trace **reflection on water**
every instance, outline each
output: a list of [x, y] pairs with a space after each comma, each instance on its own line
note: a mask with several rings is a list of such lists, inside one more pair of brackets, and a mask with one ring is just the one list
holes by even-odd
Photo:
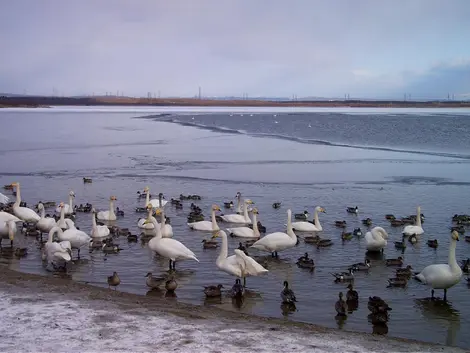
[[295, 303], [281, 303], [281, 310], [282, 314], [284, 317], [288, 317], [291, 313], [293, 313], [297, 311], [297, 307], [296, 307]]
[[346, 315], [340, 315], [338, 314], [334, 317], [337, 324], [337, 328], [340, 329], [342, 329], [344, 326], [346, 322], [348, 316]]

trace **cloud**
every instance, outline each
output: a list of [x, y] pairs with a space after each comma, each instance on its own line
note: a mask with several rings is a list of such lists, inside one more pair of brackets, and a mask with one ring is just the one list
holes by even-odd
[[2, 46], [2, 61], [0, 67], [0, 92], [27, 92], [49, 94], [54, 87], [65, 94], [101, 93], [119, 90], [131, 95], [146, 95], [148, 91], [171, 95], [193, 96], [201, 85], [206, 95], [238, 95], [313, 96], [342, 96], [346, 93], [356, 96], [403, 96], [404, 91], [416, 95], [440, 95], [448, 91], [458, 93], [470, 92], [470, 80], [463, 79], [470, 54], [470, 46], [466, 45], [470, 31], [470, 1], [456, 0], [451, 7], [437, 0], [417, 0], [409, 2], [363, 0], [352, 2], [334, 0], [329, 2], [308, 0], [292, 2], [273, 0], [268, 3], [243, 0], [233, 1], [199, 0], [142, 0], [136, 3], [124, 0], [104, 1], [85, 0], [77, 1], [44, 0], [40, 2], [17, 0], [0, 2], [0, 42]]

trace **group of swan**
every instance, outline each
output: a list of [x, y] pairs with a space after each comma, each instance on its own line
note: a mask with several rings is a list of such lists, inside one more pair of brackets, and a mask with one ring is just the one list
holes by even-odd
[[23, 221], [29, 222], [36, 223], [40, 220], [40, 216], [33, 210], [29, 208], [25, 207], [20, 207], [21, 199], [21, 193], [20, 184], [18, 183], [12, 183], [11, 185], [15, 187], [16, 187], [16, 200], [14, 204], [13, 205], [13, 212], [17, 217]]
[[117, 199], [115, 196], [111, 196], [109, 200], [109, 210], [105, 211], [99, 211], [97, 214], [97, 218], [98, 220], [107, 221], [115, 221], [117, 218], [115, 212], [114, 203]]
[[260, 234], [257, 222], [257, 218], [258, 212], [257, 208], [253, 208], [252, 210], [253, 218], [252, 225], [253, 223], [253, 228], [247, 227], [247, 226], [231, 228], [227, 228], [227, 230], [231, 236], [234, 236], [242, 238], [260, 238]]
[[164, 200], [163, 195], [162, 193], [159, 193], [159, 198], [157, 199], [151, 199], [150, 201], [150, 189], [147, 185], [147, 187], [145, 187], [143, 191], [146, 196], [145, 199], [145, 203], [144, 207], [147, 207], [148, 204], [151, 204], [154, 209], [157, 208], [161, 208], [165, 206], [168, 202], [167, 200]]
[[65, 215], [69, 215], [73, 214], [74, 210], [73, 205], [73, 199], [75, 198], [75, 194], [74, 191], [70, 191], [69, 194], [69, 203], [67, 204], [63, 204], [63, 207], [60, 206], [60, 203], [57, 207], [55, 211], [57, 212], [55, 213], [61, 213], [63, 209]]
[[57, 265], [71, 261], [71, 256], [72, 246], [70, 242], [66, 241], [55, 242], [53, 238], [55, 233], [58, 233], [58, 237], [62, 231], [60, 227], [56, 226], [51, 229], [48, 236], [48, 239], [44, 246], [42, 259], [46, 260], [54, 265]]
[[[173, 229], [171, 225], [166, 223], [166, 219], [164, 209], [160, 207], [159, 211], [160, 215], [160, 223], [157, 222], [161, 231], [163, 238], [169, 238], [173, 237]], [[151, 218], [153, 213], [153, 209], [151, 204], [147, 205], [148, 214], [147, 218], [139, 218], [137, 225], [140, 229], [154, 231], [155, 234], [155, 227], [153, 223], [146, 221]]]
[[243, 205], [243, 215], [237, 214], [233, 214], [223, 215], [222, 214], [221, 219], [228, 223], [239, 224], [252, 224], [252, 222], [248, 214], [248, 205], [250, 205], [254, 203], [250, 200], [245, 198]]

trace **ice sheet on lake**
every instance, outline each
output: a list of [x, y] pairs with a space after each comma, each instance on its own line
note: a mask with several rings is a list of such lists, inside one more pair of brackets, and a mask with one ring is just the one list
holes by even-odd
[[[427, 347], [421, 351], [419, 345], [386, 340], [367, 338], [348, 333], [318, 333], [301, 329], [285, 328], [263, 322], [254, 322], [246, 323], [183, 318], [169, 314], [155, 313], [149, 314], [124, 312], [107, 302], [93, 302], [65, 300], [63, 296], [57, 296], [55, 301], [40, 295], [14, 295], [0, 292], [0, 318], [2, 325], [0, 344], [0, 352], [142, 352], [225, 352], [314, 352], [318, 353], [335, 352], [365, 352], [369, 353], [398, 351], [417, 352], [442, 351], [442, 347]], [[446, 352], [462, 351], [449, 348]]]

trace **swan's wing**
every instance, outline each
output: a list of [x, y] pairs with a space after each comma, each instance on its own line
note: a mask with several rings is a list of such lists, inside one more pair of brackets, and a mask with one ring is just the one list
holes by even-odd
[[238, 249], [235, 249], [234, 251], [237, 257], [238, 259], [239, 257], [239, 262], [243, 262], [244, 266], [244, 271], [249, 274], [253, 276], [263, 273], [267, 273], [269, 271], [268, 270], [258, 263], [252, 258], [248, 256], [242, 251]]
[[177, 240], [170, 238], [161, 238], [163, 239], [159, 239], [160, 247], [165, 249], [168, 253], [174, 256], [178, 257], [182, 255], [190, 257], [196, 258], [194, 253], [183, 244]]
[[234, 228], [228, 228], [226, 229], [229, 234], [232, 234], [239, 237], [255, 237], [254, 231], [251, 228], [247, 227], [238, 227]]
[[10, 202], [10, 198], [5, 195], [1, 193], [0, 194], [0, 203], [6, 204]]
[[449, 265], [445, 264], [432, 264], [424, 268], [416, 277], [422, 282], [426, 284], [428, 283], [432, 284], [434, 281], [442, 279], [444, 277], [453, 276]]
[[212, 222], [208, 221], [200, 221], [198, 222], [188, 223], [188, 226], [193, 229], [200, 230], [212, 230]]
[[[318, 228], [313, 224], [309, 222], [299, 221], [301, 222], [293, 222], [292, 225], [293, 229], [298, 230], [317, 231], [318, 231]], [[285, 224], [286, 226], [288, 225], [286, 224]]]
[[245, 223], [246, 221], [244, 216], [242, 215], [234, 214], [231, 214], [227, 215], [221, 216], [222, 219], [227, 222], [238, 223]]
[[286, 239], [290, 239], [289, 235], [285, 233], [280, 232], [276, 232], [267, 235], [262, 238], [254, 243], [251, 247], [258, 248], [256, 247], [263, 248], [270, 248], [271, 246], [275, 246], [279, 244], [284, 244], [286, 240]]

